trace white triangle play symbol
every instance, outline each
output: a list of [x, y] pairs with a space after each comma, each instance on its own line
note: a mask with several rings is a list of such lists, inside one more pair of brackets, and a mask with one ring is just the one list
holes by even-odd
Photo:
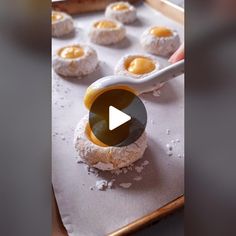
[[109, 130], [111, 131], [125, 123], [130, 120], [131, 120], [131, 117], [123, 112], [112, 106], [109, 106]]

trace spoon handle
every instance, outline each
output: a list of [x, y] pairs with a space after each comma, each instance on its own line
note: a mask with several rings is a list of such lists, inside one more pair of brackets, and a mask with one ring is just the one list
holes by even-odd
[[142, 79], [138, 80], [139, 88], [139, 92], [141, 93], [150, 89], [157, 86], [158, 84], [166, 82], [169, 80], [174, 78], [184, 73], [184, 59], [182, 60], [177, 62], [169, 66], [164, 68], [161, 70], [146, 77]]

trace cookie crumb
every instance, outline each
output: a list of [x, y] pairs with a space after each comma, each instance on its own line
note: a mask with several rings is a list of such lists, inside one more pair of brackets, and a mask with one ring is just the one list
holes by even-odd
[[142, 180], [142, 176], [136, 176], [138, 177], [134, 177], [133, 180], [138, 181]]
[[159, 90], [154, 90], [153, 92], [153, 96], [158, 97], [160, 97], [161, 93], [162, 92], [158, 89]]
[[126, 168], [131, 171], [133, 169], [133, 165], [132, 167], [131, 165]]
[[142, 166], [145, 166], [149, 164], [149, 161], [148, 160], [144, 160], [142, 164]]
[[98, 190], [103, 191], [106, 189], [107, 185], [108, 184], [106, 180], [99, 180], [97, 181], [96, 182], [96, 187]]
[[131, 183], [120, 183], [122, 184], [118, 184], [123, 188], [131, 188], [129, 187], [133, 184]]
[[135, 166], [135, 169], [137, 173], [141, 173], [143, 170], [143, 166]]
[[121, 169], [115, 169], [117, 170], [112, 170], [111, 173], [117, 175], [117, 176], [123, 172], [123, 170]]
[[112, 180], [108, 182], [107, 187], [109, 189], [111, 189], [113, 186], [114, 181], [115, 183], [115, 179], [112, 179]]

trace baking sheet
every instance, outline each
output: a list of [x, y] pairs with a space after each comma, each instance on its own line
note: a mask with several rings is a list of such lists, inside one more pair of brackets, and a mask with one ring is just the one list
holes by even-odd
[[[90, 43], [87, 37], [87, 30], [92, 21], [103, 17], [103, 13], [84, 14], [75, 18], [77, 28], [75, 34], [71, 35], [66, 38], [52, 40], [53, 51], [58, 47], [77, 42], [90, 44], [97, 52], [100, 60], [100, 64], [96, 71], [80, 80], [73, 79], [68, 80], [61, 77], [52, 72], [52, 130], [53, 134], [52, 147], [52, 180], [55, 194], [62, 220], [70, 236], [81, 236], [104, 235], [117, 229], [159, 208], [183, 194], [184, 188], [184, 85], [183, 75], [167, 83], [161, 90], [160, 96], [155, 96], [151, 93], [141, 96], [148, 112], [148, 123], [146, 128], [148, 136], [148, 147], [142, 160], [137, 162], [135, 166], [139, 166], [147, 159], [149, 163], [140, 174], [134, 170], [115, 176], [114, 188], [105, 191], [91, 190], [90, 187], [95, 185], [96, 180], [103, 179], [111, 180], [114, 176], [109, 173], [89, 174], [85, 165], [76, 163], [75, 158], [76, 154], [73, 147], [73, 135], [76, 124], [88, 111], [83, 105], [83, 97], [87, 86], [100, 77], [113, 74], [113, 69], [118, 60], [124, 55], [131, 53], [144, 53], [139, 43], [139, 38], [144, 29], [154, 24], [166, 26], [177, 29], [183, 41], [183, 27], [152, 9], [146, 4], [137, 5], [138, 15], [138, 20], [132, 25], [127, 26], [127, 38], [117, 45], [106, 47]], [[173, 148], [173, 155], [169, 157], [167, 144], [171, 144]], [[131, 187], [126, 189], [119, 186], [120, 183], [132, 183]], [[163, 67], [168, 64], [166, 59], [157, 56]], [[142, 181], [134, 181], [133, 177], [142, 176]]]

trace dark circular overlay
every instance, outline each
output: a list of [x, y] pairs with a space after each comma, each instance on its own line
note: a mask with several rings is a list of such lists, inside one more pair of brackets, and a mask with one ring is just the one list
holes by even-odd
[[[89, 113], [89, 124], [92, 131], [96, 138], [100, 140], [103, 143], [108, 146], [115, 146], [119, 147], [126, 146], [130, 144], [135, 142], [143, 133], [146, 127], [147, 119], [147, 112], [145, 107], [143, 103], [140, 98], [133, 93], [124, 89], [112, 89], [103, 93], [96, 98], [91, 107]], [[109, 131], [109, 106], [112, 106], [116, 108], [130, 116], [132, 118], [127, 122], [118, 127], [113, 130]]]

